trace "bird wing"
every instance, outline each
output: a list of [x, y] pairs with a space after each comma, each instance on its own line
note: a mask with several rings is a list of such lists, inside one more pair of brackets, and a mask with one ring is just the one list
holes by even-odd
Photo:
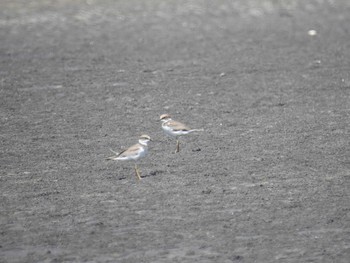
[[126, 156], [137, 155], [140, 150], [140, 145], [138, 144], [136, 144], [123, 151], [118, 154], [117, 157], [122, 157]]
[[175, 131], [186, 131], [190, 130], [190, 128], [186, 126], [186, 125], [182, 123], [177, 121], [172, 120], [166, 123], [166, 124]]

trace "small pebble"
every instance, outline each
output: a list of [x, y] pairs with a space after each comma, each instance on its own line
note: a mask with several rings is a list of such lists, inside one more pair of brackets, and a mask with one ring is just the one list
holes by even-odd
[[317, 31], [315, 30], [309, 30], [308, 33], [308, 35], [313, 36], [317, 35]]

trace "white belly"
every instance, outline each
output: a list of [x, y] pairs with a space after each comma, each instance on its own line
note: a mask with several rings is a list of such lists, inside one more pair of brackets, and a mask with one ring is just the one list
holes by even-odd
[[185, 135], [191, 132], [191, 130], [187, 131], [186, 131], [181, 130], [175, 131], [171, 128], [165, 125], [161, 127], [163, 128], [163, 129], [166, 134], [170, 136], [176, 137], [178, 136]]
[[147, 147], [142, 147], [138, 152], [131, 155], [127, 155], [118, 157], [115, 159], [120, 160], [133, 160], [135, 161], [139, 159], [144, 157], [147, 153], [148, 151]]

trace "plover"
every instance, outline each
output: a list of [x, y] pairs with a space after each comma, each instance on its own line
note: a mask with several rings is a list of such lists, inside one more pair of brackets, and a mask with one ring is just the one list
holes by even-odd
[[197, 131], [203, 131], [203, 129], [191, 129], [182, 123], [177, 121], [172, 120], [170, 115], [168, 114], [163, 114], [159, 117], [162, 122], [162, 128], [166, 134], [176, 138], [177, 141], [175, 153], [178, 153], [180, 149], [179, 150], [179, 145], [180, 145], [178, 137]]
[[138, 143], [119, 153], [113, 152], [117, 155], [107, 158], [107, 160], [133, 160], [135, 163], [135, 173], [139, 180], [141, 180], [141, 178], [137, 163], [138, 160], [146, 155], [148, 151], [148, 141], [152, 141], [149, 135], [140, 135]]

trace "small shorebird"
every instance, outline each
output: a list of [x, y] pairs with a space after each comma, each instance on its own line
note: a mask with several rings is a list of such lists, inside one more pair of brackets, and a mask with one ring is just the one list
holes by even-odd
[[203, 129], [191, 129], [185, 125], [179, 122], [172, 120], [170, 115], [168, 114], [163, 114], [159, 117], [162, 122], [162, 128], [166, 134], [176, 138], [177, 141], [175, 153], [178, 153], [180, 149], [179, 150], [179, 145], [180, 145], [178, 137], [197, 131], [203, 131]]
[[138, 160], [146, 155], [148, 151], [148, 141], [152, 141], [149, 135], [141, 135], [138, 143], [119, 153], [117, 153], [111, 150], [112, 152], [116, 154], [117, 155], [107, 158], [107, 160], [131, 160], [135, 161], [135, 173], [139, 180], [141, 180], [141, 178], [137, 163]]

